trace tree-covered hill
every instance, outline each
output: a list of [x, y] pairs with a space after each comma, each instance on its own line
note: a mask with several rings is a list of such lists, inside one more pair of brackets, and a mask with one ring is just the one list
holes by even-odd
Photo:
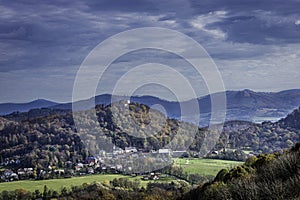
[[[45, 168], [51, 165], [62, 167], [66, 161], [79, 162], [84, 162], [90, 153], [101, 151], [101, 141], [103, 136], [111, 141], [115, 145], [123, 149], [131, 146], [143, 151], [157, 150], [172, 142], [171, 148], [178, 149], [182, 149], [186, 146], [185, 142], [192, 143], [193, 139], [191, 132], [196, 131], [198, 136], [204, 133], [204, 130], [197, 127], [191, 124], [172, 119], [166, 118], [163, 114], [144, 105], [136, 103], [129, 105], [129, 112], [127, 116], [119, 109], [123, 109], [122, 104], [111, 105], [107, 106], [101, 105], [96, 106], [97, 123], [89, 116], [92, 110], [82, 111], [78, 112], [76, 120], [79, 127], [75, 127], [72, 113], [60, 112], [60, 110], [45, 109], [35, 110], [34, 113], [47, 113], [48, 116], [38, 117], [30, 117], [30, 111], [27, 113], [16, 113], [5, 118], [0, 118], [0, 145], [1, 162], [7, 162], [13, 160], [20, 160], [20, 165], [24, 167], [34, 166], [40, 168]], [[89, 137], [99, 142], [94, 149], [86, 149]], [[138, 133], [138, 136], [132, 135], [133, 131]], [[183, 137], [175, 137], [178, 133]], [[135, 124], [135, 126], [128, 126], [131, 124]], [[89, 152], [89, 150], [94, 150], [93, 152]]]
[[230, 170], [224, 169], [220, 171], [212, 182], [202, 185], [186, 194], [182, 199], [187, 200], [197, 199], [201, 200], [216, 199], [242, 199], [246, 200], [261, 199], [267, 200], [284, 199], [300, 199], [300, 143], [297, 143], [294, 147], [286, 151], [282, 154], [275, 153], [271, 154], [262, 154], [256, 157], [254, 156], [249, 158], [245, 163]]
[[[74, 162], [85, 161], [89, 154], [97, 153], [101, 148], [100, 142], [92, 148], [86, 148], [90, 141], [101, 141], [103, 137], [108, 138], [111, 143], [123, 149], [126, 147], [135, 147], [140, 151], [146, 152], [152, 150], [156, 150], [167, 147], [176, 150], [184, 150], [186, 146], [189, 146], [190, 154], [195, 155], [200, 151], [205, 135], [211, 138], [212, 133], [207, 131], [207, 128], [200, 128], [188, 123], [179, 121], [175, 119], [169, 119], [160, 112], [152, 109], [145, 105], [136, 103], [129, 104], [129, 113], [123, 112], [124, 107], [124, 103], [120, 103], [106, 106], [102, 105], [96, 106], [96, 112], [97, 124], [93, 119], [89, 117], [91, 110], [83, 111], [78, 112], [77, 127], [75, 127], [74, 121], [72, 113], [60, 110], [46, 109], [37, 109], [24, 113], [15, 113], [4, 118], [0, 118], [0, 158], [1, 163], [13, 160], [20, 160], [21, 161], [18, 165], [25, 167], [34, 166], [40, 168], [44, 168], [50, 165], [63, 166], [66, 161], [70, 161]], [[214, 150], [225, 152], [225, 156], [220, 153], [218, 156], [223, 159], [230, 159], [243, 160], [245, 156], [240, 157], [242, 150], [248, 150], [253, 152], [253, 154], [281, 151], [292, 146], [295, 142], [300, 141], [299, 118], [299, 108], [291, 114], [277, 123], [266, 122], [261, 124], [255, 124], [250, 122], [236, 121], [225, 122], [223, 132]], [[37, 117], [29, 113], [34, 113], [42, 117]], [[138, 134], [133, 136], [132, 132]]]
[[299, 107], [286, 117], [275, 123], [269, 122], [264, 122], [261, 124], [257, 124], [248, 122], [238, 121], [230, 121], [225, 123], [224, 126], [219, 145], [219, 149], [224, 148], [250, 150], [255, 154], [262, 153], [268, 153], [276, 151], [280, 151], [287, 148], [291, 148], [295, 142], [300, 141], [300, 126]]
[[27, 120], [21, 122], [11, 121], [1, 118], [1, 122], [0, 141], [0, 147], [1, 162], [12, 162], [13, 166], [16, 165], [15, 161], [19, 160], [17, 167], [34, 167], [45, 168], [51, 165], [63, 166], [64, 161], [70, 160], [75, 162], [84, 159], [87, 153], [78, 135], [75, 133], [71, 114], [67, 115], [60, 115], [48, 117], [38, 118]]
[[297, 109], [296, 109], [290, 114], [285, 118], [279, 121], [280, 126], [282, 127], [298, 129], [299, 131], [300, 127], [300, 107]]

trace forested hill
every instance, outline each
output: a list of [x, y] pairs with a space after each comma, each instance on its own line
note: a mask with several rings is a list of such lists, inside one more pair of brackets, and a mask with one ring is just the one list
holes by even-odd
[[[21, 160], [20, 164], [24, 167], [35, 166], [42, 168], [52, 165], [63, 166], [65, 161], [70, 161], [74, 162], [85, 161], [89, 154], [82, 140], [82, 135], [86, 138], [97, 138], [98, 136], [86, 130], [81, 130], [81, 138], [76, 131], [72, 113], [58, 110], [46, 109], [35, 110], [36, 113], [46, 112], [50, 115], [41, 117], [29, 117], [29, 113], [16, 113], [5, 118], [0, 118], [0, 162], [6, 162], [12, 160]], [[126, 116], [113, 116], [113, 113], [120, 113], [121, 106], [108, 106], [100, 105], [96, 106], [96, 112], [100, 128], [106, 137], [110, 138], [115, 145], [123, 149], [132, 146], [141, 151], [157, 150], [172, 142], [176, 149], [181, 150], [185, 148], [187, 142], [191, 142], [190, 149], [191, 156], [198, 153], [203, 142], [203, 139], [207, 129], [196, 127], [188, 123], [182, 122], [175, 119], [168, 119], [160, 112], [149, 108], [148, 106], [136, 103], [129, 104], [130, 113]], [[300, 141], [299, 118], [299, 108], [286, 118], [276, 123], [266, 122], [262, 124], [256, 124], [248, 122], [236, 121], [232, 121], [225, 123], [223, 133], [214, 150], [236, 151], [247, 150], [251, 151], [255, 154], [277, 151], [291, 147], [295, 142]], [[132, 121], [136, 124], [135, 128], [139, 129], [139, 136], [136, 137], [131, 134], [133, 126], [129, 125]], [[84, 122], [94, 127], [96, 126], [95, 122], [83, 116]], [[91, 111], [81, 111], [79, 115], [86, 116]], [[195, 137], [191, 137], [190, 132], [197, 130]], [[184, 137], [175, 137], [178, 132]]]
[[[49, 116], [32, 118], [28, 117], [28, 113], [16, 113], [13, 115], [9, 115], [9, 119], [1, 118], [0, 140], [1, 148], [0, 147], [1, 162], [13, 160], [21, 160], [20, 164], [24, 167], [35, 166], [39, 168], [44, 168], [50, 165], [54, 165], [62, 167], [66, 161], [70, 161], [74, 163], [86, 160], [89, 154], [88, 150], [84, 147], [84, 143], [81, 138], [98, 137], [88, 129], [80, 130], [80, 138], [76, 132], [72, 113], [60, 113], [49, 109], [48, 112], [55, 114]], [[106, 137], [110, 138], [115, 145], [123, 149], [126, 147], [132, 146], [143, 151], [158, 150], [174, 138], [175, 133], [180, 133], [190, 141], [194, 139], [189, 136], [191, 130], [198, 130], [198, 138], [204, 131], [193, 125], [173, 119], [168, 119], [161, 113], [146, 106], [137, 103], [128, 105], [130, 110], [129, 116], [118, 115], [113, 117], [113, 113], [120, 114], [121, 107], [117, 105], [112, 106], [96, 105], [96, 112], [100, 128]], [[82, 118], [76, 119], [81, 123], [89, 124], [92, 127], [96, 127], [95, 121], [88, 118], [90, 110], [79, 112]], [[141, 137], [135, 137], [129, 134], [132, 130], [133, 126], [128, 126], [133, 120], [140, 128], [139, 133]], [[183, 142], [185, 138], [181, 137], [172, 142], [183, 150]], [[150, 137], [146, 137], [147, 133], [152, 133]], [[44, 109], [43, 112], [48, 111]]]
[[75, 132], [72, 117], [69, 113], [68, 115], [57, 115], [49, 117], [38, 118], [19, 122], [3, 119], [5, 118], [0, 118], [1, 123], [0, 134], [0, 147], [1, 163], [11, 162], [14, 167], [16, 159], [20, 161], [17, 167], [32, 167], [45, 168], [51, 164], [59, 166], [63, 166], [64, 162], [68, 160], [77, 161], [83, 160], [87, 156], [87, 152], [84, 147], [79, 136]]
[[290, 127], [296, 129], [300, 129], [300, 107], [297, 109], [296, 109], [290, 114], [285, 118], [279, 121], [279, 124], [283, 127], [287, 127], [285, 128]]
[[300, 141], [300, 108], [294, 110], [291, 114], [275, 123], [269, 122], [264, 122], [261, 124], [257, 124], [249, 122], [241, 121], [229, 121], [224, 124], [224, 128], [221, 137], [217, 150], [224, 148], [250, 150], [255, 154], [264, 153], [270, 153], [276, 151], [282, 151], [283, 149], [290, 148], [297, 142]]

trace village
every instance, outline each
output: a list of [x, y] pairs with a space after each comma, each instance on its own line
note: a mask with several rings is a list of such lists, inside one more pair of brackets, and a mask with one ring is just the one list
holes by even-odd
[[159, 150], [145, 153], [140, 151], [134, 147], [127, 147], [124, 149], [114, 147], [112, 152], [101, 151], [97, 156], [89, 156], [85, 161], [74, 163], [70, 161], [66, 161], [64, 164], [64, 168], [59, 168], [56, 166], [48, 166], [48, 168], [42, 169], [37, 169], [31, 166], [30, 167], [18, 168], [16, 167], [21, 165], [21, 161], [19, 159], [7, 161], [0, 164], [1, 173], [0, 176], [0, 182], [6, 182], [22, 180], [41, 180], [59, 178], [70, 178], [76, 176], [81, 176], [95, 174], [121, 174], [130, 175], [134, 174], [143, 176], [143, 180], [155, 180], [159, 179], [159, 175], [152, 170], [153, 164], [161, 163], [164, 165], [173, 162], [172, 158], [179, 157], [188, 153], [185, 151], [173, 151], [169, 149], [157, 149]]

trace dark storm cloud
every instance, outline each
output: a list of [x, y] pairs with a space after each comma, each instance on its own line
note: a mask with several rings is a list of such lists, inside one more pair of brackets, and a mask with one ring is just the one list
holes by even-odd
[[[290, 69], [295, 69], [299, 54], [297, 46], [300, 42], [300, 0], [294, 0], [283, 1], [279, 0], [182, 0], [119, 0], [64, 1], [60, 0], [46, 1], [37, 1], [33, 0], [23, 1], [0, 0], [0, 86], [0, 90], [4, 90], [9, 79], [18, 79], [23, 78], [27, 84], [14, 85], [16, 97], [20, 91], [18, 87], [30, 88], [37, 84], [36, 79], [43, 80], [49, 85], [59, 82], [54, 78], [59, 76], [70, 82], [64, 84], [72, 87], [72, 79], [81, 63], [91, 50], [102, 41], [109, 37], [122, 31], [140, 27], [155, 26], [169, 28], [185, 33], [193, 38], [206, 48], [210, 55], [219, 62], [221, 66], [226, 65], [227, 74], [231, 74], [229, 66], [235, 66], [235, 74], [241, 74], [250, 69], [245, 66], [249, 60], [256, 60], [255, 66], [259, 68], [267, 56], [270, 61], [278, 61], [274, 64], [287, 63], [281, 56], [281, 47], [284, 47], [285, 55], [289, 60]], [[31, 75], [36, 71], [41, 72], [37, 78]], [[284, 77], [278, 77], [281, 83], [285, 81]], [[129, 57], [125, 60], [129, 62], [135, 57]], [[12, 98], [7, 93], [5, 101]], [[9, 80], [13, 87], [14, 80]], [[275, 72], [279, 67], [270, 70]], [[66, 88], [61, 94], [70, 89]], [[53, 89], [53, 95], [57, 92]]]
[[[106, 28], [104, 23], [102, 28], [98, 27], [93, 23], [97, 21], [97, 17], [81, 11], [81, 5], [60, 5], [40, 3], [40, 4], [28, 3], [24, 4], [15, 2], [4, 4], [0, 8], [0, 42], [4, 45], [1, 45], [1, 55], [2, 59], [0, 59], [1, 71], [6, 71], [18, 69], [55, 66], [78, 65], [92, 48], [98, 43], [106, 37], [112, 32], [103, 32]], [[12, 59], [5, 59], [2, 57], [10, 58]], [[7, 46], [7, 48], [2, 47]]]
[[[1, 71], [6, 71], [30, 68], [48, 67], [55, 66], [66, 66], [79, 65], [92, 48], [106, 38], [121, 31], [131, 28], [144, 26], [155, 25], [156, 19], [148, 21], [142, 17], [152, 15], [151, 12], [155, 10], [154, 17], [159, 11], [159, 5], [156, 6], [152, 3], [144, 1], [131, 1], [94, 1], [69, 3], [69, 1], [54, 1], [48, 2], [24, 1], [2, 1], [0, 8], [0, 36], [1, 50], [0, 59]], [[160, 20], [165, 21], [165, 19]]]
[[296, 20], [299, 20], [300, 6], [300, 1], [292, 0], [283, 2], [279, 0], [262, 1], [260, 0], [246, 1], [226, 0], [228, 1], [218, 0], [211, 1], [209, 0], [200, 1], [190, 0], [194, 15], [199, 14], [203, 14], [217, 10], [223, 10], [227, 12], [227, 17], [221, 21], [208, 25], [208, 28], [213, 28], [217, 27], [227, 33], [227, 40], [237, 42], [242, 42], [260, 44], [276, 44], [300, 42], [300, 26], [295, 24]]
[[142, 0], [144, 1], [138, 0], [126, 0], [118, 1], [104, 0], [101, 0], [97, 1], [89, 1], [87, 2], [87, 6], [89, 6], [89, 8], [94, 10], [109, 11], [131, 11], [136, 12], [140, 11], [141, 12], [145, 12], [158, 11], [157, 7], [154, 5], [158, 5], [154, 2], [156, 1], [152, 1]]
[[[226, 33], [226, 40], [241, 43], [267, 44], [300, 42], [300, 26], [295, 25], [296, 16], [299, 16], [300, 2], [296, 1], [285, 1], [284, 5], [281, 1], [276, 0], [270, 1], [235, 1], [231, 0], [225, 1], [221, 0], [187, 1], [151, 1], [129, 0], [116, 1], [106, 0], [94, 1], [46, 1], [2, 1], [0, 8], [0, 41], [2, 45], [0, 57], [1, 72], [18, 69], [39, 67], [73, 65], [78, 65], [92, 48], [102, 40], [120, 31], [131, 28], [147, 26], [171, 26], [159, 24], [159, 22], [177, 22], [176, 29], [192, 36], [204, 38], [203, 41], [207, 41], [212, 33]], [[218, 29], [218, 32], [208, 31], [206, 35], [188, 23], [200, 16], [204, 16], [216, 11], [225, 11], [226, 13], [222, 19], [201, 25], [208, 30]], [[159, 16], [151, 21], [150, 16]]]
[[[228, 40], [236, 42], [242, 42], [258, 44], [279, 44], [300, 42], [300, 27], [295, 24], [295, 20], [293, 17], [287, 18], [290, 16], [274, 16], [264, 15], [259, 12], [255, 15], [249, 16], [244, 16], [229, 18], [221, 22], [216, 23], [210, 26], [213, 27], [219, 27], [228, 34]], [[269, 19], [271, 18], [277, 18], [277, 20]], [[281, 21], [281, 19], [285, 20], [287, 21]], [[287, 19], [283, 19], [286, 17]]]

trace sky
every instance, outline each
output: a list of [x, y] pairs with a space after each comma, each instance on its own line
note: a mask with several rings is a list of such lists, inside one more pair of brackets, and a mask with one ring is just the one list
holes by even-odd
[[[56, 0], [48, 1], [22, 1], [0, 0], [0, 102], [26, 102], [36, 99], [47, 99], [59, 102], [70, 102], [76, 75], [86, 57], [99, 43], [116, 34], [136, 28], [151, 27], [160, 27], [178, 31], [192, 38], [204, 47], [217, 66], [222, 78], [225, 90], [235, 90], [250, 89], [256, 91], [278, 91], [296, 88], [300, 88], [300, 0], [292, 0], [283, 1], [275, 0], [248, 0], [244, 1], [230, 0], [173, 0], [122, 0], [60, 1]], [[123, 74], [134, 66], [140, 65], [149, 62], [156, 62], [174, 66], [176, 70], [186, 75], [195, 88], [197, 96], [205, 95], [208, 91], [202, 78], [194, 77], [191, 68], [179, 57], [171, 53], [155, 50], [143, 50], [123, 55], [112, 63], [96, 90], [96, 94], [111, 93], [113, 87]], [[148, 94], [170, 99], [174, 98], [166, 89], [146, 86], [137, 90], [136, 94]], [[182, 94], [187, 100], [190, 96], [182, 88]], [[174, 81], [175, 87], [181, 86]], [[126, 84], [130, 87], [130, 80]], [[164, 43], [164, 39], [159, 42]], [[179, 46], [180, 41], [176, 41]]]

